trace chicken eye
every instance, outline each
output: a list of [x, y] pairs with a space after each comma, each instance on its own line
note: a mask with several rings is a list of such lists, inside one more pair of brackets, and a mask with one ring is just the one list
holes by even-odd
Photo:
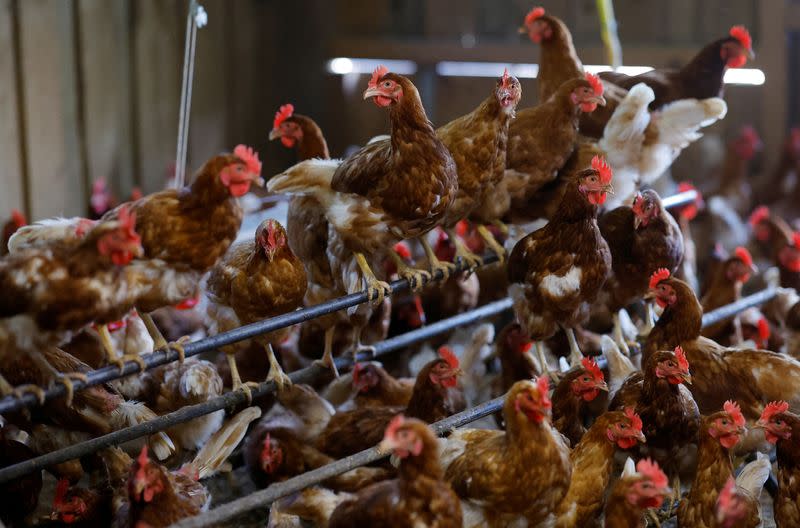
[[726, 419], [722, 419], [721, 422], [722, 425], [728, 425], [728, 420]]
[[626, 424], [622, 423], [623, 424], [619, 424], [620, 429], [624, 429], [623, 430], [627, 428], [628, 426]]
[[383, 83], [385, 88], [390, 88], [392, 86], [392, 82], [390, 81], [386, 81]]
[[775, 422], [776, 425], [783, 425], [783, 423], [784, 423], [782, 419], [777, 419]]
[[584, 378], [583, 376], [583, 381], [588, 383], [590, 380], [591, 379], [587, 376], [585, 376]]

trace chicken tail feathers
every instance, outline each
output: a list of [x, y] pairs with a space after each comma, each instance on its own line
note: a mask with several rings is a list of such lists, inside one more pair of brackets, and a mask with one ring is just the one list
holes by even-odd
[[601, 336], [601, 349], [608, 362], [609, 373], [608, 382], [610, 395], [613, 395], [619, 388], [627, 377], [633, 372], [637, 370], [629, 358], [623, 355], [616, 343], [607, 335]]
[[235, 415], [215, 433], [210, 437], [197, 454], [191, 464], [197, 475], [198, 479], [203, 479], [211, 476], [219, 470], [244, 437], [250, 424], [261, 416], [261, 410], [257, 407], [248, 407]]
[[267, 190], [274, 193], [301, 194], [314, 195], [324, 202], [325, 195], [331, 193], [331, 183], [333, 176], [342, 160], [309, 159], [296, 164], [284, 172], [274, 176], [267, 182]]
[[[158, 416], [142, 402], [132, 401], [123, 401], [112, 413], [112, 422], [119, 428], [129, 427], [143, 423], [156, 418]], [[165, 460], [175, 452], [175, 445], [165, 432], [161, 431], [155, 433], [148, 438], [148, 444], [158, 460]]]
[[274, 504], [272, 508], [277, 508], [283, 513], [296, 515], [305, 520], [312, 521], [316, 526], [327, 527], [330, 518], [337, 506], [343, 502], [353, 497], [350, 493], [337, 493], [325, 488], [317, 487], [308, 488], [297, 494], [289, 497], [285, 500]]
[[754, 497], [759, 497], [761, 491], [770, 474], [771, 466], [768, 457], [759, 454], [757, 459], [745, 465], [739, 474], [736, 478], [736, 483], [737, 487], [744, 489]]

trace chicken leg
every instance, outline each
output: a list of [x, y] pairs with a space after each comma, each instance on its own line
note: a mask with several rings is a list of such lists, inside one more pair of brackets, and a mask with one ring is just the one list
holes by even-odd
[[625, 356], [630, 357], [630, 350], [626, 341], [623, 334], [619, 313], [614, 313], [612, 317], [613, 319], [613, 337], [615, 342], [618, 346], [620, 350]]
[[243, 383], [240, 376], [234, 353], [225, 352], [226, 357], [231, 375], [232, 385], [232, 391], [242, 390], [246, 395], [248, 400], [248, 404], [252, 403], [252, 389], [257, 389], [260, 384], [255, 382], [247, 382]]
[[324, 350], [322, 358], [313, 362], [313, 364], [317, 365], [323, 368], [330, 369], [335, 377], [339, 378], [339, 373], [332, 354], [333, 340], [335, 332], [335, 324], [325, 330], [324, 339]]
[[419, 240], [422, 245], [428, 259], [432, 277], [435, 278], [436, 271], [441, 271], [442, 275], [442, 280], [446, 281], [455, 267], [455, 265], [450, 263], [441, 262], [436, 255], [433, 249], [425, 238], [420, 236]]
[[584, 357], [578, 345], [574, 330], [573, 328], [569, 327], [565, 327], [564, 330], [566, 334], [568, 341], [570, 349], [569, 363], [571, 367], [576, 367], [574, 366], [580, 365]]
[[268, 358], [270, 365], [270, 370], [266, 380], [275, 382], [278, 390], [284, 390], [284, 389], [292, 386], [292, 381], [285, 373], [276, 358], [272, 345], [268, 342], [267, 347]]
[[556, 384], [558, 383], [559, 377], [557, 373], [553, 371], [551, 371], [545, 355], [543, 342], [539, 341], [535, 341], [534, 345], [541, 367], [539, 371], [541, 375], [546, 375]]
[[358, 354], [363, 352], [367, 353], [374, 358], [376, 353], [375, 347], [370, 345], [365, 345], [361, 343], [361, 339], [362, 327], [359, 325], [353, 325], [353, 335], [352, 340], [353, 344], [352, 355], [353, 363], [356, 363], [358, 359]]
[[122, 374], [126, 361], [134, 361], [139, 365], [141, 373], [147, 370], [147, 366], [143, 358], [135, 354], [123, 354], [122, 357], [118, 358], [115, 351], [107, 325], [98, 325], [97, 330], [105, 351], [108, 365], [116, 365]]
[[165, 349], [174, 349], [178, 354], [180, 363], [185, 360], [185, 353], [183, 345], [189, 338], [186, 336], [175, 342], [167, 342], [160, 331], [149, 313], [140, 313], [140, 316], [154, 342], [154, 351]]
[[505, 261], [506, 255], [506, 251], [500, 243], [496, 239], [492, 233], [483, 225], [477, 225], [477, 231], [478, 233], [488, 246], [497, 256], [501, 264]]
[[390, 251], [389, 255], [397, 267], [397, 272], [400, 277], [408, 280], [412, 291], [416, 292], [422, 289], [426, 282], [430, 281], [432, 275], [428, 271], [416, 269], [407, 265], [403, 258], [398, 255], [395, 251]]
[[457, 234], [453, 228], [446, 228], [445, 230], [450, 240], [454, 245], [456, 250], [455, 259], [461, 259], [467, 266], [469, 271], [472, 272], [477, 267], [483, 263], [483, 259], [474, 253], [466, 246], [461, 238]]
[[[65, 403], [69, 408], [72, 404], [74, 393], [73, 379], [88, 383], [88, 378], [85, 374], [78, 372], [73, 372], [63, 373], [54, 368], [47, 360], [41, 352], [35, 351], [29, 355], [37, 364], [41, 368], [43, 373], [48, 374], [52, 377], [53, 382], [63, 384], [66, 390]], [[40, 396], [40, 401], [44, 400], [43, 392]]]
[[369, 301], [377, 301], [377, 304], [382, 303], [386, 295], [391, 294], [392, 290], [390, 285], [387, 282], [378, 280], [368, 263], [364, 254], [359, 252], [355, 252], [354, 256], [363, 276], [366, 285]]

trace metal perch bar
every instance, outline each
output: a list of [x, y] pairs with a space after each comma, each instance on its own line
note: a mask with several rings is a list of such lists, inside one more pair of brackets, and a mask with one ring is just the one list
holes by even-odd
[[[339, 310], [348, 308], [368, 301], [367, 291], [363, 291], [275, 317], [189, 343], [184, 346], [185, 357], [189, 357], [227, 345], [307, 321]], [[128, 361], [121, 372], [116, 366], [107, 366], [87, 373], [87, 382], [79, 380], [73, 381], [74, 391], [115, 380], [141, 371], [137, 362]], [[25, 407], [33, 407], [39, 403], [35, 394], [27, 393], [21, 397], [7, 396], [0, 400], [0, 414], [17, 411]], [[172, 349], [162, 349], [141, 356], [148, 370], [178, 360], [178, 353]], [[696, 191], [687, 191], [664, 198], [663, 203], [666, 208], [670, 208], [688, 204], [694, 201], [697, 195]], [[65, 395], [67, 389], [61, 384], [45, 389], [45, 401]], [[408, 280], [402, 279], [392, 282], [393, 294], [409, 289]], [[491, 254], [484, 257], [483, 266], [498, 261], [497, 255]], [[443, 278], [443, 274], [437, 270], [430, 282], [438, 282]], [[455, 271], [462, 271], [467, 268], [462, 264], [458, 264]]]
[[[126, 428], [37, 457], [15, 465], [0, 469], [0, 483], [7, 481], [46, 467], [81, 457], [107, 447], [116, 445], [172, 427], [218, 410], [246, 404], [247, 398], [243, 391], [231, 391], [209, 401], [186, 407], [141, 424]], [[457, 327], [469, 324], [499, 314], [511, 308], [511, 299], [506, 298], [393, 338], [375, 344], [375, 358], [381, 357], [391, 352], [428, 339]], [[328, 373], [328, 369], [312, 366], [288, 374], [293, 383], [311, 383], [321, 374]], [[253, 397], [257, 398], [275, 391], [275, 384], [271, 382], [263, 382], [252, 393]], [[352, 365], [352, 359], [346, 355], [335, 360], [337, 368], [341, 369]], [[372, 359], [369, 354], [363, 354], [358, 357], [360, 361]]]
[[[215, 525], [257, 508], [264, 507], [281, 498], [356, 468], [386, 457], [374, 447], [313, 470], [302, 474], [264, 489], [222, 505], [204, 514], [191, 518], [187, 518], [171, 526], [175, 528], [198, 528]], [[456, 428], [501, 410], [504, 398], [498, 397], [468, 410], [432, 424], [434, 431], [441, 436]], [[746, 297], [708, 313], [703, 316], [703, 326], [705, 327], [731, 317], [744, 310], [767, 302], [776, 296], [777, 290], [770, 288]], [[605, 358], [599, 357], [598, 364], [602, 367], [606, 366]], [[775, 483], [773, 478], [772, 487]]]

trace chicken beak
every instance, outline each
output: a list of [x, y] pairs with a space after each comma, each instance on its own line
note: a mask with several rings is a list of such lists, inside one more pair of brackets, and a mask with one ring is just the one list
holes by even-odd
[[384, 94], [376, 87], [371, 87], [364, 91], [363, 98], [365, 100], [374, 97], [380, 96]]
[[755, 429], [766, 429], [767, 423], [764, 421], [760, 419], [753, 425], [754, 430]]
[[692, 376], [688, 373], [686, 373], [681, 375], [681, 379], [687, 384], [690, 385], [692, 384]]
[[384, 455], [392, 453], [397, 446], [396, 442], [391, 438], [385, 438], [378, 444], [377, 449], [378, 453]]
[[753, 262], [750, 266], [750, 269], [752, 273], [758, 273], [758, 268], [756, 264], [754, 263]]
[[638, 441], [642, 443], [646, 443], [646, 438], [643, 432], [642, 431], [638, 431], [637, 435], [635, 437]]
[[265, 180], [259, 175], [255, 175], [252, 180], [252, 184], [257, 186], [260, 187], [264, 187], [265, 185]]
[[599, 390], [606, 392], [610, 391], [609, 390], [607, 383], [605, 381], [601, 381], [596, 384], [596, 388]]
[[136, 498], [140, 498], [142, 495], [144, 491], [146, 486], [145, 482], [139, 479], [135, 479], [133, 483], [133, 487], [134, 495]]
[[644, 302], [645, 301], [652, 301], [656, 299], [656, 293], [652, 291], [648, 291], [643, 297]]
[[756, 56], [755, 55], [754, 51], [752, 49], [748, 49], [747, 52], [749, 60], [754, 60]]
[[603, 191], [607, 193], [608, 194], [613, 195], [615, 194], [614, 191], [613, 185], [610, 183], [608, 184], [607, 184], [603, 187]]
[[594, 96], [590, 98], [589, 97], [588, 102], [595, 103], [601, 106], [606, 106], [606, 101], [604, 97], [602, 96]]
[[642, 223], [642, 219], [640, 217], [636, 216], [634, 218], [634, 227], [637, 231]]
[[527, 34], [528, 32], [528, 28], [525, 26], [520, 26], [517, 31], [518, 31], [519, 34]]
[[283, 136], [282, 135], [279, 129], [275, 128], [270, 131], [269, 136], [269, 140], [271, 141], [277, 139], [278, 139]]

